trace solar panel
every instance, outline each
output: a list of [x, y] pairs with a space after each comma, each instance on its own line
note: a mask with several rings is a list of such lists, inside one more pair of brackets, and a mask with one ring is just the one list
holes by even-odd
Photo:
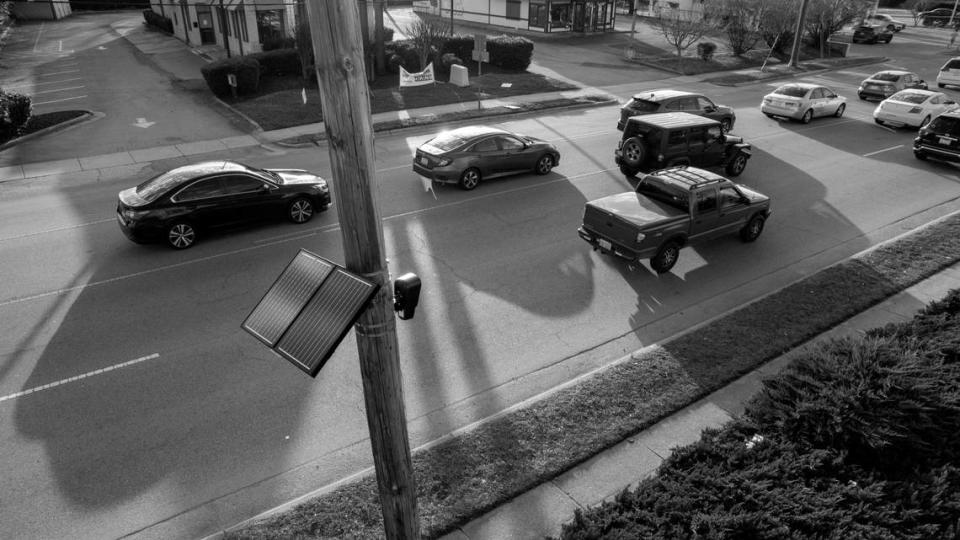
[[243, 323], [241, 327], [314, 378], [329, 358], [378, 289], [376, 284], [366, 280], [323, 258], [304, 250], [300, 250]]

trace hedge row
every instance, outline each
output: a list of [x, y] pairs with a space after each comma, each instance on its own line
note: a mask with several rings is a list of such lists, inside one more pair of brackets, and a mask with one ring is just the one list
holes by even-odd
[[953, 290], [944, 300], [931, 304], [910, 322], [874, 330], [861, 337], [828, 342], [809, 349], [776, 377], [765, 382], [763, 390], [749, 403], [743, 417], [718, 430], [707, 430], [698, 442], [676, 450], [661, 466], [656, 476], [641, 483], [637, 490], [622, 492], [616, 500], [576, 514], [573, 522], [563, 528], [563, 539], [630, 538], [960, 538], [960, 377], [960, 290]]
[[173, 24], [172, 20], [155, 12], [151, 9], [146, 9], [142, 12], [147, 25], [163, 31], [169, 34], [173, 34]]
[[20, 135], [32, 115], [32, 98], [24, 94], [13, 92], [6, 92], [0, 88], [0, 141], [6, 141]]

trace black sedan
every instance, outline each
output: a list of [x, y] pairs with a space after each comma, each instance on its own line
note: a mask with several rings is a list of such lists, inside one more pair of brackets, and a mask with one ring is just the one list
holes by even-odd
[[212, 228], [272, 217], [285, 217], [295, 223], [304, 223], [310, 220], [316, 212], [325, 210], [332, 202], [326, 181], [318, 175], [303, 170], [285, 169], [262, 169], [235, 162], [221, 160], [192, 164], [170, 170], [119, 193], [117, 216], [122, 231], [131, 240], [138, 243], [164, 241], [177, 250], [193, 246], [200, 232]]
[[414, 158], [413, 171], [434, 182], [457, 184], [464, 190], [473, 190], [483, 180], [531, 171], [541, 175], [549, 173], [559, 162], [560, 154], [555, 146], [545, 141], [495, 128], [480, 126], [469, 126], [441, 133], [417, 148]]

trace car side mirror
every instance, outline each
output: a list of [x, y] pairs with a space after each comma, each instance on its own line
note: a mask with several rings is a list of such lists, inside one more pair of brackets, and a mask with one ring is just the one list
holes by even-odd
[[394, 282], [394, 310], [399, 313], [400, 319], [405, 320], [412, 319], [418, 303], [421, 287], [421, 280], [415, 273], [407, 273], [397, 278]]
[[716, 111], [717, 110], [715, 106], [708, 106], [704, 108], [704, 111], [708, 113], [712, 113]]

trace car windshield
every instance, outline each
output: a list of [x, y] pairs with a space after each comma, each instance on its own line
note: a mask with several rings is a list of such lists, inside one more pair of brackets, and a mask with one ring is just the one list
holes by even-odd
[[891, 73], [886, 72], [882, 72], [876, 74], [871, 77], [872, 80], [885, 81], [896, 81], [899, 79], [899, 75]]
[[660, 105], [659, 103], [642, 99], [634, 98], [630, 102], [628, 106], [632, 109], [644, 112], [653, 112], [658, 110]]
[[446, 152], [458, 148], [466, 143], [469, 139], [469, 138], [454, 132], [447, 132], [439, 135], [426, 143], [429, 145]]
[[947, 134], [955, 136], [960, 136], [960, 118], [948, 116], [937, 116], [928, 126], [928, 130], [929, 130], [937, 134]]
[[785, 85], [778, 88], [775, 93], [792, 97], [802, 98], [808, 93], [808, 89], [800, 86], [792, 85]]
[[924, 102], [930, 97], [926, 94], [922, 94], [917, 92], [906, 91], [902, 91], [892, 95], [889, 99], [894, 101], [898, 101], [915, 104], [919, 104]]
[[185, 182], [193, 177], [194, 172], [180, 169], [175, 169], [156, 176], [137, 185], [136, 190], [137, 195], [148, 202], [153, 202], [168, 190]]
[[653, 177], [654, 178], [646, 177], [637, 185], [637, 192], [642, 194], [650, 198], [670, 205], [684, 211], [689, 211], [689, 193], [678, 189]]

